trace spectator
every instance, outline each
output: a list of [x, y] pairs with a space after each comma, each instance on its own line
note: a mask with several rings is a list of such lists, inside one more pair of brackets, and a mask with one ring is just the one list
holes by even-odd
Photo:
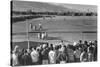
[[42, 64], [48, 64], [49, 63], [48, 58], [49, 60], [48, 55], [49, 50], [45, 47], [47, 47], [46, 44], [43, 44], [43, 48], [42, 46], [43, 49], [41, 53], [42, 53]]
[[89, 62], [93, 61], [93, 57], [94, 49], [91, 45], [89, 48], [88, 46], [88, 60]]
[[83, 49], [85, 50], [81, 53], [80, 57], [80, 61], [83, 62], [87, 62], [88, 60], [88, 56], [87, 49]]
[[49, 52], [49, 60], [50, 64], [55, 64], [56, 62], [56, 53], [52, 47]]
[[55, 46], [55, 44], [50, 44], [50, 46], [47, 42], [47, 44], [42, 44], [38, 46], [33, 48], [34, 47], [30, 47], [30, 49], [24, 49], [24, 48], [22, 49], [18, 49], [20, 48], [19, 46], [15, 46], [15, 47], [12, 53], [12, 62], [13, 66], [22, 65], [31, 65], [46, 64], [54, 64], [58, 63], [56, 64], [60, 63], [79, 62], [88, 62], [97, 61], [97, 41], [92, 42], [90, 41], [91, 42], [84, 41], [84, 43], [82, 43], [81, 39], [77, 44], [76, 42], [74, 46], [69, 44], [66, 46], [66, 44], [64, 44], [64, 41], [61, 41], [58, 45], [58, 42]]
[[18, 59], [19, 47], [20, 46], [15, 46], [15, 47], [12, 54], [12, 58], [13, 62], [12, 60], [13, 66], [15, 66], [19, 64]]
[[74, 47], [70, 45], [69, 44], [67, 49], [68, 55], [68, 60], [69, 58], [68, 62], [70, 62], [70, 63], [75, 61], [74, 50], [72, 48]]
[[95, 39], [94, 43], [95, 49], [94, 47], [94, 52], [93, 57], [94, 55], [94, 61], [97, 61], [97, 41]]
[[58, 59], [61, 65], [61, 63], [66, 63], [67, 57], [65, 52], [63, 51], [65, 51], [65, 47], [63, 46], [62, 45], [60, 52], [59, 50]]
[[32, 64], [35, 65], [39, 64], [38, 63], [39, 58], [39, 54], [36, 50], [36, 46], [35, 48], [32, 48], [31, 56], [32, 60]]
[[74, 52], [75, 56], [75, 62], [80, 62], [80, 60], [81, 50], [78, 46]]

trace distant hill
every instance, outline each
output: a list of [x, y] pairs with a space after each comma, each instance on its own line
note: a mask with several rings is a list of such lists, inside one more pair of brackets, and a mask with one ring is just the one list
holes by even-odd
[[32, 10], [38, 12], [46, 12], [44, 11], [53, 12], [61, 12], [74, 11], [78, 11], [80, 10], [66, 8], [62, 6], [50, 4], [48, 3], [44, 3], [40, 2], [42, 3], [38, 2], [33, 2], [19, 1], [13, 1], [13, 10], [16, 11], [23, 11]]

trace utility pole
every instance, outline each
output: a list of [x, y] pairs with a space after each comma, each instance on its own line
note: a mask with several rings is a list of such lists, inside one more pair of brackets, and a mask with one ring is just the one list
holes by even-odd
[[26, 22], [26, 28], [27, 32], [26, 30], [27, 37], [27, 41], [28, 47], [28, 50], [30, 46], [29, 43], [29, 25], [27, 21]]

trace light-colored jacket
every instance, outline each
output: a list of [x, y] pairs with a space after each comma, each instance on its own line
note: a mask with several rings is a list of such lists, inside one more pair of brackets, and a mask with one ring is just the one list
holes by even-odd
[[31, 52], [31, 56], [33, 64], [35, 62], [38, 62], [39, 58], [39, 53], [38, 52], [34, 50], [34, 51]]

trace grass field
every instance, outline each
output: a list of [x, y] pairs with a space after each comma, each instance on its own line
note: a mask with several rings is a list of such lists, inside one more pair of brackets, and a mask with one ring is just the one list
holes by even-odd
[[[37, 33], [29, 33], [29, 41], [34, 42], [46, 42], [53, 43], [58, 40], [62, 39], [63, 40], [70, 41], [72, 42], [80, 40], [80, 39], [84, 41], [85, 40], [89, 41], [90, 40], [97, 40], [97, 33], [82, 33], [82, 32], [87, 31], [95, 31], [97, 32], [97, 17], [95, 16], [57, 16], [53, 18], [48, 18], [42, 19], [44, 18], [32, 19], [28, 20], [14, 23], [12, 25], [12, 32], [10, 33], [14, 34], [12, 36], [12, 43], [13, 41], [12, 45], [17, 44], [19, 45], [24, 44], [25, 47], [25, 44], [28, 44], [24, 41], [27, 41], [27, 37], [26, 33], [28, 28], [27, 28], [28, 26], [25, 24], [28, 23], [28, 24], [32, 23], [32, 25], [37, 25], [38, 27], [38, 25], [41, 21], [41, 23], [46, 32], [48, 32], [48, 37], [50, 37], [46, 40], [41, 40], [37, 38]], [[29, 31], [31, 31], [30, 28], [29, 29]], [[24, 43], [19, 43], [22, 42]]]

